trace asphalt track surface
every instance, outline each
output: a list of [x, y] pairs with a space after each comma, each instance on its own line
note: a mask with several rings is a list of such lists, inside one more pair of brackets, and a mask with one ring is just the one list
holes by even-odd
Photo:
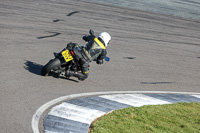
[[[90, 92], [123, 91], [165, 91], [188, 92], [200, 92], [200, 29], [200, 22], [192, 20], [136, 10], [103, 5], [76, 0], [60, 0], [59, 2], [54, 0], [36, 0], [32, 1], [18, 0], [7, 0], [0, 3], [0, 69], [1, 67], [0, 76], [0, 128], [2, 133], [32, 133], [31, 120], [33, 115], [38, 108], [47, 102], [62, 96]], [[85, 42], [81, 39], [83, 35], [87, 34], [90, 28], [94, 30], [96, 34], [105, 31], [109, 32], [113, 38], [107, 49], [108, 55], [111, 59], [111, 62], [106, 62], [102, 65], [91, 63], [89, 78], [83, 82], [79, 82], [75, 77], [71, 80], [59, 79], [52, 77], [44, 77], [40, 75], [40, 68], [44, 65], [53, 57], [53, 52], [58, 52], [64, 48], [68, 42], [75, 42], [81, 45], [85, 45]]]

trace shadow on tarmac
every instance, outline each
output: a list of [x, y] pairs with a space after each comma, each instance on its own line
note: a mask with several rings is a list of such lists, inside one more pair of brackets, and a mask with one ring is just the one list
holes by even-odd
[[42, 76], [41, 74], [41, 70], [43, 66], [39, 64], [35, 63], [31, 61], [25, 60], [27, 62], [23, 63], [25, 64], [24, 68], [30, 72], [34, 74]]
[[[42, 76], [41, 74], [41, 70], [43, 66], [44, 65], [41, 65], [31, 61], [25, 60], [27, 62], [23, 63], [25, 64], [24, 68], [29, 71], [29, 72], [37, 75]], [[65, 79], [66, 80], [76, 82], [78, 83], [79, 81], [72, 79], [61, 77], [57, 77], [59, 76], [55, 73], [51, 72], [50, 71], [49, 76], [51, 76], [55, 78]]]

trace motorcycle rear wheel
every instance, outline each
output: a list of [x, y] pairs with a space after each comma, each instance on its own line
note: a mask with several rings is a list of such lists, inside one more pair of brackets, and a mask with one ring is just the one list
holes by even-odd
[[57, 67], [61, 65], [61, 63], [59, 59], [57, 58], [55, 58], [51, 60], [44, 66], [43, 67], [41, 70], [41, 74], [44, 76], [47, 76], [51, 70], [53, 70]]

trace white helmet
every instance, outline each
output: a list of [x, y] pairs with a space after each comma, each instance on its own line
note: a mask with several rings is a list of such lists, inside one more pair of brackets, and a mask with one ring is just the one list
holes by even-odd
[[101, 33], [100, 33], [98, 37], [102, 39], [104, 41], [105, 45], [106, 48], [109, 43], [111, 39], [111, 37], [107, 32], [103, 32]]

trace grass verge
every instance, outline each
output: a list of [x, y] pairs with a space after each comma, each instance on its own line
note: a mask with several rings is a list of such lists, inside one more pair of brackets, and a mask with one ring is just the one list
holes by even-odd
[[114, 111], [111, 113], [107, 115], [100, 118], [91, 124], [90, 129], [90, 133], [145, 133], [159, 133], [163, 132], [168, 133], [200, 133], [200, 103], [175, 103], [177, 104], [157, 105], [148, 105], [140, 107], [131, 107], [124, 109]]

